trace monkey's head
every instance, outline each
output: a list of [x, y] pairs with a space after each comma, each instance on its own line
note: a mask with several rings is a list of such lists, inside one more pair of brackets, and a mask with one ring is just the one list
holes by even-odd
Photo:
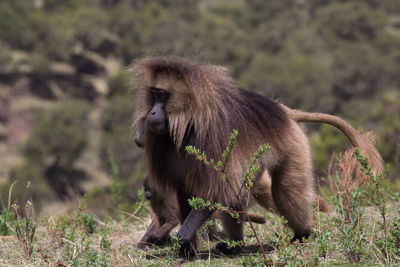
[[145, 123], [152, 132], [157, 135], [162, 135], [168, 133], [170, 129], [171, 123], [173, 123], [173, 119], [182, 113], [186, 114], [189, 112], [187, 103], [190, 103], [189, 88], [185, 81], [181, 80], [178, 73], [172, 72], [169, 70], [165, 70], [155, 74], [154, 77], [147, 89], [148, 99], [150, 100], [147, 104], [151, 106], [151, 108], [145, 119]]
[[[184, 59], [169, 59], [162, 57], [156, 57], [154, 58], [146, 58], [140, 61], [133, 66], [134, 78], [134, 84], [137, 88], [136, 93], [136, 97], [137, 103], [135, 115], [135, 124], [137, 132], [141, 130], [140, 128], [146, 128], [156, 135], [161, 135], [168, 134], [179, 148], [180, 147], [186, 131], [192, 127], [196, 133], [200, 135], [208, 132], [209, 125], [219, 125], [217, 118], [220, 117], [228, 116], [228, 112], [223, 104], [219, 103], [218, 101], [229, 99], [229, 89], [234, 87], [232, 79], [226, 73], [226, 69], [222, 67], [211, 65], [195, 63]], [[199, 139], [206, 139], [206, 137], [199, 136]], [[224, 92], [219, 89], [224, 87]]]

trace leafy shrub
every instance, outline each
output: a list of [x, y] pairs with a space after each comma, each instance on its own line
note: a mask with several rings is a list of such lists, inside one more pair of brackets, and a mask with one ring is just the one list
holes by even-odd
[[50, 199], [54, 197], [54, 192], [60, 197], [66, 197], [72, 190], [79, 193], [82, 193], [79, 188], [79, 182], [86, 177], [83, 172], [74, 168], [74, 164], [81, 155], [87, 145], [88, 141], [87, 133], [88, 129], [88, 120], [89, 106], [86, 102], [76, 101], [62, 104], [49, 110], [43, 110], [37, 117], [31, 134], [25, 145], [22, 148], [22, 152], [26, 160], [25, 164], [18, 167], [11, 173], [11, 182], [16, 179], [20, 180], [15, 189], [15, 194], [18, 195], [24, 194], [25, 190], [24, 186], [29, 180], [35, 189], [28, 195], [35, 200]]
[[332, 78], [327, 66], [319, 62], [312, 57], [303, 55], [296, 53], [282, 54], [273, 56], [266, 54], [259, 55], [253, 60], [245, 74], [241, 77], [240, 82], [244, 87], [258, 92], [263, 92], [268, 97], [276, 98], [282, 102], [293, 108], [299, 108], [316, 111], [332, 111], [334, 103], [331, 94], [331, 86]]
[[79, 219], [82, 226], [85, 230], [87, 233], [92, 234], [95, 232], [97, 224], [95, 220], [95, 215], [91, 213], [86, 212], [82, 212]]
[[134, 136], [130, 129], [134, 110], [133, 100], [129, 98], [120, 96], [121, 97], [115, 97], [111, 99], [107, 108], [105, 111], [102, 124], [103, 124], [104, 135], [102, 139], [101, 159], [106, 169], [110, 170], [109, 153], [112, 153], [115, 163], [119, 169], [119, 175], [121, 179], [126, 179], [132, 176], [135, 170], [137, 170], [137, 164], [141, 159], [141, 152], [134, 142]]
[[[33, 163], [26, 163], [14, 168], [11, 172], [10, 177], [10, 181], [3, 186], [2, 187], [2, 195], [6, 195], [9, 189], [12, 182], [17, 181], [13, 189], [11, 202], [14, 198], [19, 199], [23, 202], [24, 200], [31, 199], [34, 203], [37, 210], [41, 209], [41, 202], [46, 201], [50, 201], [56, 199], [57, 195], [46, 179], [45, 176], [45, 169], [41, 166], [37, 164]], [[33, 188], [26, 188], [29, 183]]]
[[88, 119], [89, 107], [87, 103], [79, 101], [62, 104], [50, 110], [41, 112], [35, 122], [31, 135], [29, 139], [23, 148], [23, 154], [28, 161], [46, 167], [55, 165], [70, 168], [80, 156], [86, 147], [88, 142], [87, 132], [88, 130]]
[[314, 166], [316, 170], [319, 175], [324, 175], [326, 171], [325, 172], [328, 163], [333, 151], [342, 151], [348, 144], [347, 138], [343, 134], [332, 127], [328, 125], [322, 125], [319, 131], [318, 135], [313, 136], [311, 140], [311, 144]]
[[118, 95], [127, 97], [129, 94], [129, 87], [130, 77], [129, 73], [121, 71], [108, 79], [108, 84], [109, 90], [108, 97], [113, 97]]
[[14, 233], [13, 228], [13, 219], [14, 217], [13, 213], [5, 208], [3, 208], [3, 209], [0, 213], [0, 235], [4, 236], [13, 234]]
[[367, 4], [357, 1], [349, 1], [343, 3], [333, 2], [333, 3], [322, 8], [318, 11], [317, 18], [320, 23], [319, 29], [321, 33], [325, 35], [329, 38], [332, 38], [332, 35], [339, 38], [352, 41], [357, 40], [370, 40], [376, 38], [386, 24], [387, 22], [387, 18], [381, 10], [369, 8]]

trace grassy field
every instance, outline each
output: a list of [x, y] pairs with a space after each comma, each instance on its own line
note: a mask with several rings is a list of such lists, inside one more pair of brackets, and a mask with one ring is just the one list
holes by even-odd
[[[354, 158], [350, 160], [344, 156], [347, 162], [339, 161], [336, 174], [329, 176], [329, 186], [322, 188], [321, 194], [330, 206], [331, 212], [320, 212], [314, 207], [313, 214], [313, 233], [305, 243], [289, 243], [293, 233], [286, 226], [283, 218], [254, 206], [249, 211], [265, 216], [267, 223], [262, 225], [254, 225], [255, 232], [245, 223], [245, 247], [239, 255], [227, 256], [220, 253], [215, 249], [217, 241], [209, 242], [205, 236], [196, 259], [182, 262], [177, 260], [177, 245], [172, 242], [164, 247], [155, 247], [147, 251], [138, 250], [136, 245], [150, 223], [151, 213], [148, 203], [144, 200], [136, 204], [136, 211], [131, 214], [124, 214], [116, 211], [117, 216], [106, 216], [98, 217], [86, 210], [86, 197], [82, 200], [79, 206], [70, 210], [63, 215], [43, 216], [36, 218], [32, 215], [32, 204], [28, 202], [20, 206], [14, 204], [2, 211], [0, 218], [0, 266], [181, 266], [264, 266], [321, 266], [342, 265], [373, 266], [398, 266], [400, 262], [400, 196], [396, 184], [389, 183], [384, 177], [368, 174], [368, 167], [359, 158], [362, 168], [358, 167]], [[360, 187], [354, 185], [353, 174], [363, 170], [367, 183]], [[263, 245], [264, 257], [256, 240], [256, 234]], [[222, 231], [220, 224], [217, 220], [217, 228]], [[224, 240], [223, 232], [219, 237]]]
[[[0, 266], [155, 266], [178, 265], [173, 244], [162, 248], [155, 248], [145, 252], [137, 249], [136, 244], [151, 221], [149, 216], [139, 218], [133, 217], [118, 221], [112, 220], [102, 222], [94, 218], [88, 213], [80, 213], [76, 212], [75, 216], [49, 217], [42, 217], [35, 221], [36, 229], [33, 240], [24, 247], [23, 241], [19, 241], [16, 235], [2, 236], [0, 240]], [[400, 235], [399, 212], [400, 207], [399, 202], [390, 201], [387, 205], [387, 235], [385, 239], [379, 209], [371, 206], [361, 208], [362, 216], [356, 224], [347, 223], [343, 221], [340, 213], [334, 212], [326, 213], [314, 212], [314, 229], [311, 238], [302, 244], [290, 244], [291, 232], [282, 224], [282, 220], [277, 216], [259, 209], [251, 210], [259, 214], [263, 214], [267, 220], [266, 225], [255, 225], [255, 229], [265, 247], [268, 265], [311, 266], [322, 266], [356, 264], [363, 266], [395, 266], [400, 263], [399, 239]], [[198, 256], [195, 260], [182, 263], [182, 266], [263, 266], [264, 260], [250, 227], [245, 227], [246, 244], [242, 254], [230, 257], [224, 255], [215, 250], [216, 242], [203, 242]]]

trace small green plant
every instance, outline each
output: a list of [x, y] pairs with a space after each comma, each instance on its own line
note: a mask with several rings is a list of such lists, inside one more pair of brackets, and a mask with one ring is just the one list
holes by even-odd
[[5, 208], [0, 212], [0, 235], [4, 235], [5, 236], [10, 235], [14, 233], [13, 228], [13, 222], [14, 218], [13, 213], [9, 210]]
[[93, 234], [95, 231], [97, 224], [95, 220], [95, 215], [91, 213], [86, 212], [85, 213], [84, 208], [86, 204], [87, 196], [85, 194], [78, 208], [78, 210], [75, 215], [74, 226], [74, 231], [76, 231], [78, 226], [80, 226], [83, 230], [89, 234]]
[[16, 215], [16, 219], [14, 223], [15, 230], [16, 236], [19, 242], [20, 246], [21, 246], [26, 257], [30, 257], [33, 251], [33, 241], [35, 233], [36, 227], [33, 223], [31, 211], [32, 211], [32, 203], [28, 200], [25, 205], [25, 217], [22, 216], [22, 213], [18, 204], [13, 204], [12, 207], [14, 210]]
[[342, 249], [347, 255], [349, 262], [353, 263], [360, 261], [361, 255], [364, 250], [364, 226], [361, 219], [364, 212], [361, 207], [362, 195], [363, 193], [359, 187], [352, 184], [352, 177], [351, 172], [345, 172], [349, 167], [348, 162], [339, 162], [338, 164], [342, 171], [342, 176], [335, 181], [337, 192], [331, 199], [335, 206], [339, 216], [334, 217], [334, 221], [340, 233], [340, 242]]
[[108, 150], [108, 155], [110, 167], [112, 181], [111, 184], [111, 192], [113, 204], [116, 208], [122, 201], [123, 191], [123, 187], [119, 177], [119, 168], [114, 159], [114, 157], [111, 151], [112, 150]]
[[171, 234], [171, 239], [170, 237], [171, 243], [171, 247], [172, 253], [171, 253], [175, 258], [178, 257], [179, 253], [180, 245], [181, 245], [180, 240], [177, 235], [178, 234]]
[[[240, 204], [242, 205], [242, 211], [236, 211], [224, 206], [219, 203], [211, 203], [211, 201], [200, 198], [193, 198], [189, 200], [189, 205], [196, 210], [204, 209], [224, 211], [228, 213], [234, 218], [240, 219], [240, 213], [243, 213], [247, 218], [262, 253], [266, 265], [267, 263], [267, 258], [263, 248], [263, 246], [251, 221], [248, 216], [247, 209], [249, 205], [250, 197], [250, 190], [259, 171], [260, 167], [257, 163], [262, 154], [266, 154], [270, 149], [270, 145], [264, 144], [259, 147], [249, 162], [249, 166], [242, 176], [242, 186], [235, 196]], [[236, 145], [236, 139], [238, 135], [238, 131], [234, 130], [230, 136], [228, 144], [221, 156], [221, 160], [208, 159], [206, 154], [193, 146], [187, 146], [185, 149], [188, 154], [195, 156], [198, 161], [220, 173], [220, 178], [224, 180], [231, 189], [234, 188], [227, 177], [226, 168], [232, 150]], [[227, 244], [230, 247], [242, 246], [243, 242], [231, 242]], [[239, 197], [243, 194], [247, 196], [246, 202], [244, 205]]]
[[97, 224], [95, 220], [95, 215], [91, 213], [86, 212], [82, 212], [80, 218], [79, 217], [80, 223], [85, 231], [89, 234], [93, 234], [95, 232]]

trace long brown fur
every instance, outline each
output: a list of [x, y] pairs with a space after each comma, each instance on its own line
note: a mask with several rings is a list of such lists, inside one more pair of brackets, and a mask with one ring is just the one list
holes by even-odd
[[[238, 89], [223, 67], [197, 63], [183, 59], [171, 59], [160, 57], [143, 59], [134, 65], [137, 105], [134, 122], [139, 125], [145, 120], [153, 104], [149, 88], [156, 87], [170, 92], [170, 97], [164, 108], [169, 127], [169, 135], [158, 136], [144, 126], [144, 146], [150, 176], [156, 187], [171, 186], [177, 188], [183, 187], [186, 194], [203, 198], [236, 209], [240, 209], [240, 202], [244, 201], [245, 196], [241, 190], [243, 181], [241, 177], [248, 165], [250, 158], [261, 144], [268, 143], [273, 149], [259, 160], [261, 168], [253, 190], [258, 192], [259, 199], [270, 197], [272, 191], [273, 207], [288, 220], [288, 224], [293, 230], [296, 238], [306, 237], [311, 233], [310, 216], [311, 205], [315, 202], [314, 183], [310, 151], [307, 138], [296, 122], [311, 121], [329, 123], [337, 127], [347, 135], [353, 144], [360, 147], [361, 151], [369, 157], [373, 166], [379, 169], [380, 158], [374, 147], [367, 142], [351, 127], [335, 116], [294, 111], [276, 102], [256, 94]], [[222, 180], [217, 173], [184, 152], [185, 145], [192, 145], [205, 152], [208, 158], [219, 159], [227, 144], [229, 135], [234, 129], [238, 130], [237, 146], [232, 151], [225, 170], [227, 175], [226, 180]], [[228, 215], [223, 217], [223, 226], [232, 240], [242, 240], [242, 226], [233, 224]], [[268, 174], [272, 182], [270, 191], [260, 182], [264, 173]], [[265, 207], [271, 205], [260, 202]]]

